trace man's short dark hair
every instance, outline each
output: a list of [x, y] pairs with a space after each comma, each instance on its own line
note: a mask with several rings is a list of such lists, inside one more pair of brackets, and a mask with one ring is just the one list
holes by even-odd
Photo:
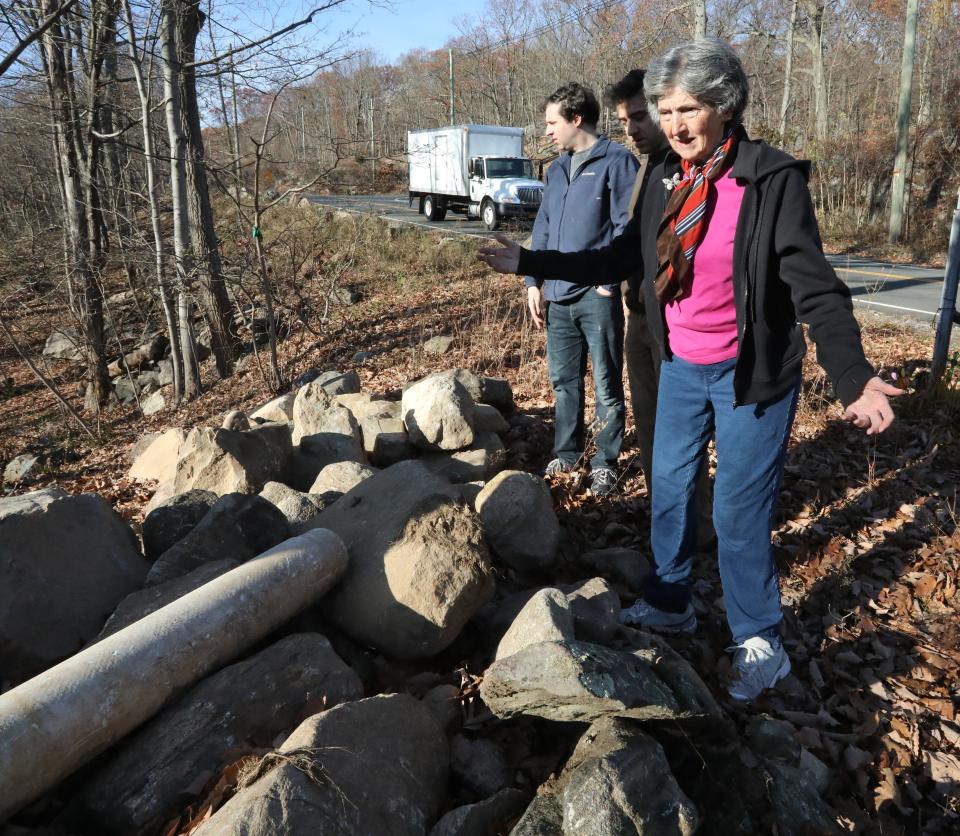
[[608, 106], [613, 108], [637, 96], [644, 96], [644, 87], [645, 69], [632, 69], [621, 79], [607, 88], [605, 95], [605, 100]]
[[557, 104], [560, 113], [566, 121], [572, 122], [575, 117], [579, 115], [583, 123], [593, 128], [599, 123], [600, 107], [596, 95], [588, 88], [576, 82], [569, 82], [558, 89], [544, 101], [544, 110], [548, 104]]

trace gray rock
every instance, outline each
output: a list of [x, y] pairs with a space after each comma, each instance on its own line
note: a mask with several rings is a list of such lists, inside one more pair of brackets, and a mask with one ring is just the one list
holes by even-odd
[[510, 429], [509, 424], [498, 409], [492, 405], [481, 403], [476, 403], [474, 409], [474, 426], [476, 431], [487, 431], [496, 433], [499, 435], [505, 435]]
[[521, 610], [501, 640], [497, 648], [495, 659], [499, 660], [510, 656], [528, 646], [544, 642], [561, 641], [569, 641], [575, 639], [573, 614], [568, 598], [557, 588], [544, 588], [535, 593]]
[[594, 578], [564, 589], [568, 597], [575, 624], [576, 636], [579, 640], [607, 643], [617, 634], [620, 628], [619, 622], [620, 602], [617, 594], [603, 578]]
[[473, 416], [473, 400], [467, 390], [450, 374], [436, 374], [427, 377], [415, 383], [403, 392], [401, 403], [403, 418], [410, 440], [417, 448], [427, 451], [440, 451], [459, 450], [470, 446], [474, 441]]
[[423, 703], [432, 711], [443, 729], [448, 733], [458, 727], [462, 721], [462, 713], [459, 688], [450, 684], [440, 684], [427, 691], [422, 698]]
[[321, 373], [315, 381], [331, 396], [353, 393], [359, 393], [361, 389], [361, 381], [356, 371], [341, 372], [332, 370]]
[[489, 431], [476, 432], [473, 443], [468, 448], [447, 453], [426, 453], [421, 458], [422, 462], [432, 471], [455, 483], [489, 480], [503, 469], [506, 461], [506, 450], [499, 436]]
[[306, 383], [297, 391], [292, 408], [292, 420], [293, 424], [292, 441], [296, 446], [302, 437], [323, 431], [323, 417], [325, 413], [333, 403], [332, 396], [328, 394], [315, 379]]
[[480, 381], [481, 387], [479, 400], [495, 407], [503, 414], [509, 414], [513, 412], [515, 407], [512, 390], [509, 381], [500, 378], [482, 377]]
[[328, 465], [319, 473], [309, 492], [313, 494], [321, 494], [332, 491], [336, 491], [342, 494], [347, 492], [364, 480], [374, 475], [375, 471], [368, 466], [355, 462], [339, 462]]
[[560, 539], [560, 526], [554, 511], [551, 494], [543, 480], [531, 474], [519, 471], [503, 471], [489, 481], [477, 498], [476, 507], [492, 550], [503, 563], [521, 571], [542, 570], [550, 567], [555, 558]]
[[422, 344], [422, 348], [425, 353], [436, 355], [440, 355], [448, 353], [451, 349], [455, 341], [454, 337], [442, 335], [438, 335], [427, 340]]
[[400, 405], [399, 401], [390, 401], [379, 398], [369, 393], [357, 392], [336, 395], [333, 399], [334, 403], [349, 409], [359, 423], [365, 417], [396, 418], [401, 418]]
[[147, 575], [146, 585], [155, 585], [189, 573], [201, 565], [228, 557], [242, 563], [288, 538], [290, 533], [288, 522], [280, 510], [262, 497], [240, 494], [229, 494], [220, 498], [187, 536], [180, 540], [158, 558]]
[[47, 339], [43, 351], [43, 356], [57, 359], [74, 360], [83, 360], [82, 341], [76, 329], [66, 328], [53, 331]]
[[126, 595], [140, 586], [150, 566], [140, 553], [133, 531], [102, 497], [91, 494], [69, 496], [57, 487], [0, 499], [0, 668], [6, 681], [23, 681], [76, 652], [97, 634], [111, 612]]
[[352, 362], [357, 363], [363, 363], [373, 358], [374, 353], [370, 351], [361, 351], [356, 353], [351, 357]]
[[673, 690], [676, 683], [664, 681], [658, 658], [651, 654], [644, 656], [583, 642], [565, 641], [531, 645], [510, 656], [493, 662], [485, 673], [481, 688], [481, 697], [494, 714], [502, 718], [526, 714], [559, 721], [591, 722], [603, 716], [614, 715], [646, 720], [703, 717], [704, 710], [684, 692]]
[[139, 385], [134, 378], [125, 374], [112, 381], [114, 388], [114, 394], [121, 403], [128, 404], [134, 402], [137, 398], [141, 390]]
[[158, 382], [160, 386], [170, 385], [174, 383], [173, 364], [171, 360], [167, 359], [162, 359], [157, 362], [158, 376]]
[[204, 564], [186, 575], [130, 593], [118, 605], [93, 643], [100, 641], [200, 587], [239, 565], [236, 560], [224, 559]]
[[196, 831], [194, 836], [275, 836], [280, 833], [343, 836], [422, 836], [436, 819], [446, 795], [448, 760], [446, 739], [430, 711], [411, 696], [396, 694], [346, 703], [307, 719], [284, 743], [276, 757], [268, 757], [261, 769], [276, 765], [236, 795]]
[[230, 410], [225, 414], [221, 424], [222, 429], [234, 432], [244, 432], [250, 429], [250, 423], [245, 413], [240, 410]]
[[283, 513], [291, 527], [292, 532], [297, 531], [300, 526], [310, 521], [330, 503], [317, 495], [301, 492], [281, 483], [269, 481], [259, 495], [273, 504]]
[[450, 746], [450, 769], [461, 785], [480, 797], [488, 797], [503, 789], [512, 782], [512, 773], [502, 753], [495, 743], [484, 738], [472, 739], [458, 733], [452, 738]]
[[217, 495], [211, 491], [196, 489], [172, 497], [151, 510], [145, 517], [142, 528], [142, 536], [145, 556], [149, 560], [153, 561], [186, 536], [198, 524], [217, 501]]
[[458, 807], [445, 814], [430, 831], [429, 836], [486, 836], [490, 834], [503, 832], [503, 828], [523, 812], [527, 799], [527, 794], [517, 789], [508, 788], [483, 801]]
[[579, 561], [610, 579], [623, 583], [630, 590], [638, 593], [645, 578], [651, 570], [649, 562], [639, 551], [625, 548], [614, 547], [589, 551], [580, 555]]
[[298, 490], [309, 491], [321, 471], [330, 464], [347, 461], [367, 464], [366, 456], [355, 436], [332, 432], [324, 432], [306, 436], [293, 449], [292, 474], [289, 483]]
[[466, 622], [494, 593], [489, 558], [476, 517], [460, 500], [454, 488], [416, 461], [402, 462], [367, 478], [318, 516], [311, 526], [330, 529], [342, 538], [351, 556], [348, 573], [326, 601], [325, 614], [356, 642], [376, 647], [392, 658], [412, 659], [430, 656], [450, 645]]
[[198, 778], [213, 775], [243, 754], [271, 744], [278, 734], [292, 728], [305, 711], [318, 710], [363, 696], [359, 678], [340, 660], [324, 637], [313, 633], [288, 636], [247, 659], [223, 669], [197, 685], [110, 752], [104, 765], [90, 776], [81, 795], [86, 814], [97, 823], [98, 832], [122, 834], [155, 830], [182, 809], [186, 800], [199, 791]]
[[510, 832], [510, 836], [565, 836], [562, 829], [563, 823], [563, 813], [559, 800], [551, 794], [536, 796], [531, 802], [518, 823]]
[[4, 486], [11, 486], [28, 479], [35, 474], [41, 459], [37, 456], [29, 454], [23, 454], [13, 458], [9, 461], [4, 469], [2, 482]]
[[629, 722], [619, 718], [604, 718], [593, 724], [578, 744], [560, 779], [560, 797], [563, 814], [562, 833], [566, 836], [605, 836], [616, 833], [640, 833], [652, 836], [692, 836], [699, 824], [698, 811], [676, 782], [660, 744]]
[[284, 423], [292, 421], [293, 417], [293, 405], [296, 397], [295, 393], [286, 393], [275, 398], [253, 411], [250, 415], [250, 420], [260, 420], [269, 422]]
[[245, 432], [235, 432], [223, 429], [195, 428], [189, 432], [180, 450], [174, 485], [175, 493], [182, 493], [194, 488], [203, 488], [221, 495], [232, 493], [258, 493], [268, 481], [286, 482], [289, 477], [292, 453], [290, 433], [285, 424], [264, 424]]
[[403, 419], [368, 415], [359, 419], [364, 449], [371, 462], [377, 467], [384, 468], [403, 460], [416, 457], [419, 451], [410, 443]]
[[161, 391], [157, 390], [141, 401], [141, 410], [144, 416], [149, 416], [161, 411], [166, 408], [166, 401], [165, 397]]

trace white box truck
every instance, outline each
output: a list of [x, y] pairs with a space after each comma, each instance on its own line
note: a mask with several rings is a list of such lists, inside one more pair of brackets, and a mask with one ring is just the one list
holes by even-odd
[[410, 206], [417, 202], [419, 212], [433, 221], [444, 220], [447, 210], [480, 218], [488, 229], [495, 230], [504, 218], [534, 218], [541, 204], [543, 184], [534, 177], [531, 159], [523, 156], [523, 130], [518, 128], [478, 125], [464, 125], [408, 132], [409, 188]]

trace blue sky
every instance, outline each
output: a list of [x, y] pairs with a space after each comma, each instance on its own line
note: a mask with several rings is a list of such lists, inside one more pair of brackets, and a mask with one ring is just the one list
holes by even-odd
[[[373, 3], [363, 0], [348, 0], [341, 7], [323, 13], [315, 19], [330, 37], [352, 29], [357, 33], [350, 44], [355, 48], [371, 48], [388, 62], [393, 62], [402, 54], [416, 48], [438, 49], [450, 38], [458, 34], [454, 21], [458, 18], [481, 10], [484, 6], [483, 0], [377, 0]], [[291, 21], [303, 16], [311, 6], [309, 0], [281, 0], [268, 5], [254, 0], [245, 9], [247, 15], [255, 19], [273, 13], [278, 21]]]

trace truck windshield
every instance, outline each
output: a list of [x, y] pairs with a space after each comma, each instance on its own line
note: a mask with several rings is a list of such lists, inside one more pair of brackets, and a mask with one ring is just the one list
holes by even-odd
[[498, 178], [519, 177], [532, 179], [533, 175], [531, 160], [517, 158], [509, 159], [503, 159], [491, 158], [486, 160], [486, 170], [488, 178]]

